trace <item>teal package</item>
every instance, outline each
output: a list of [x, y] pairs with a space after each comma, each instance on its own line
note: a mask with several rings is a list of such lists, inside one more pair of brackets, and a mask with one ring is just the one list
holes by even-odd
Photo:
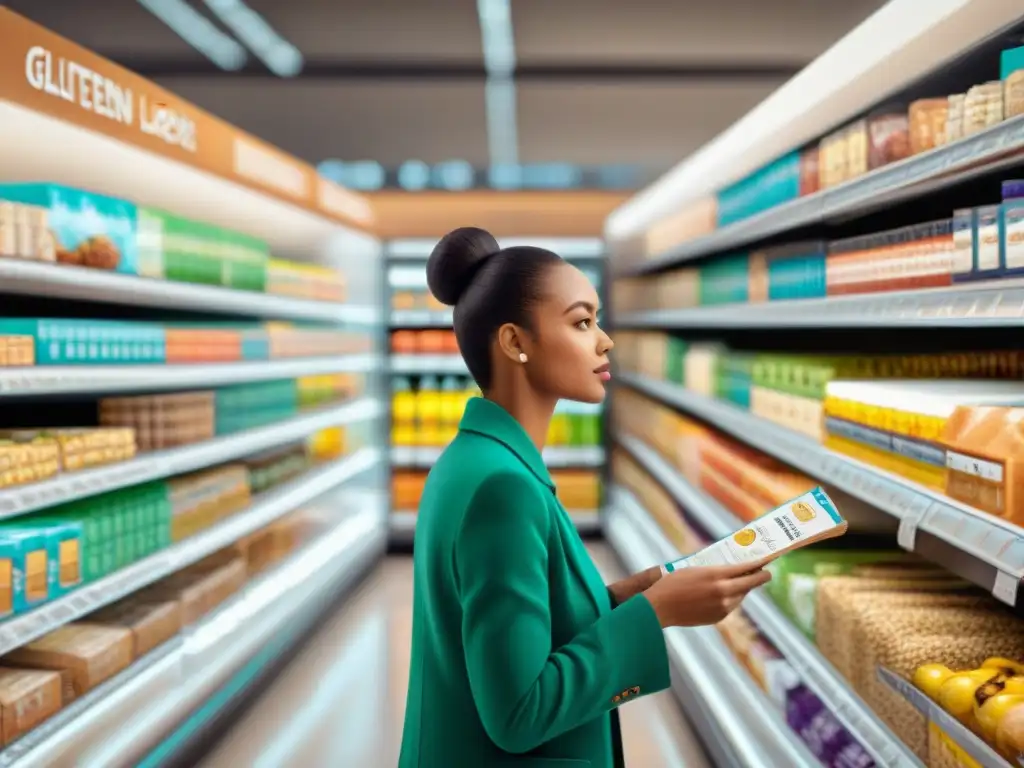
[[73, 319], [10, 319], [0, 320], [0, 335], [31, 336], [35, 341], [36, 365], [159, 364], [166, 361], [166, 348], [163, 327], [157, 324], [98, 321]]
[[782, 156], [753, 172], [746, 177], [724, 189], [717, 196], [717, 225], [721, 227], [754, 216], [798, 197], [800, 193], [800, 153], [796, 151]]
[[13, 583], [13, 608], [15, 614], [23, 613], [41, 605], [50, 599], [50, 548], [47, 535], [43, 531], [17, 528], [2, 525], [0, 529], [0, 540], [4, 543], [3, 548], [11, 550], [16, 578]]
[[1024, 46], [1001, 50], [1000, 59], [1000, 79], [1005, 80], [1012, 74], [1017, 71], [1024, 69]]
[[746, 303], [749, 299], [750, 275], [748, 254], [736, 254], [717, 258], [699, 267], [700, 279], [700, 305], [710, 305], [734, 303]]
[[826, 297], [826, 260], [827, 244], [823, 241], [812, 241], [804, 243], [796, 243], [768, 249], [764, 252], [767, 266], [768, 286], [767, 294], [769, 301], [816, 298]]
[[81, 559], [84, 528], [80, 522], [43, 517], [20, 519], [5, 528], [9, 531], [23, 531], [27, 533], [38, 533], [44, 536], [46, 541], [49, 599], [55, 599], [64, 595], [76, 588], [82, 583], [82, 566]]
[[138, 211], [136, 205], [125, 200], [51, 183], [0, 183], [0, 199], [47, 209], [47, 227], [54, 237], [58, 262], [130, 274], [138, 274]]

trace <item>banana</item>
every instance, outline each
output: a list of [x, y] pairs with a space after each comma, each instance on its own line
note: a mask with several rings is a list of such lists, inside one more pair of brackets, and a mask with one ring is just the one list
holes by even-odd
[[1000, 657], [990, 657], [982, 663], [981, 668], [988, 668], [1003, 669], [1008, 671], [1013, 675], [1024, 675], [1024, 662], [1015, 661]]
[[1003, 717], [996, 732], [996, 747], [1006, 758], [1013, 759], [1024, 754], [1024, 705], [1018, 704], [1010, 709]]
[[981, 686], [998, 674], [998, 670], [990, 668], [953, 674], [944, 681], [939, 690], [938, 703], [947, 711], [967, 726], [972, 728], [976, 727], [974, 712], [975, 703], [975, 694]]

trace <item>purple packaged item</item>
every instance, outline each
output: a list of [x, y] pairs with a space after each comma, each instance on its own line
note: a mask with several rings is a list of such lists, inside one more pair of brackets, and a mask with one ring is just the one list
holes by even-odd
[[1002, 200], [1012, 200], [1024, 198], [1024, 180], [1011, 179], [1013, 180], [1004, 180], [1001, 185], [1002, 196]]
[[801, 684], [789, 692], [786, 709], [787, 723], [811, 752], [829, 768], [874, 768], [875, 763], [818, 697]]

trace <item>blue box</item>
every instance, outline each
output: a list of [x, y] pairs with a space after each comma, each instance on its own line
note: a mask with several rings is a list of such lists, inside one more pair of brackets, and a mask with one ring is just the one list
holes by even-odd
[[15, 614], [23, 613], [41, 605], [51, 599], [51, 550], [47, 535], [39, 530], [23, 529], [5, 525], [0, 527], [0, 548], [10, 552], [13, 565], [13, 608]]

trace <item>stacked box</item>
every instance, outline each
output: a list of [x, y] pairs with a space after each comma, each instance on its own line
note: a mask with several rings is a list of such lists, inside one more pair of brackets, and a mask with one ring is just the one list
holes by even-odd
[[736, 254], [716, 258], [700, 266], [699, 288], [701, 305], [712, 305], [738, 303], [744, 303], [749, 300], [750, 286], [749, 255], [745, 254]]
[[241, 385], [218, 389], [215, 394], [216, 434], [223, 435], [267, 425], [290, 418], [298, 412], [298, 388], [295, 380], [276, 381]]
[[245, 508], [252, 501], [248, 470], [243, 464], [233, 464], [174, 478], [167, 483], [171, 512], [171, 539], [176, 542], [203, 531], [225, 518]]
[[309, 469], [310, 461], [304, 444], [275, 449], [247, 458], [244, 462], [248, 468], [251, 492], [257, 494], [296, 477]]
[[166, 341], [166, 362], [171, 363], [232, 362], [242, 359], [242, 334], [238, 329], [231, 327], [215, 327], [181, 323], [168, 324], [165, 331]]
[[99, 405], [99, 420], [102, 425], [126, 427], [134, 431], [138, 449], [143, 452], [162, 450], [212, 439], [215, 433], [214, 414], [214, 392], [209, 391], [141, 396], [104, 398]]

